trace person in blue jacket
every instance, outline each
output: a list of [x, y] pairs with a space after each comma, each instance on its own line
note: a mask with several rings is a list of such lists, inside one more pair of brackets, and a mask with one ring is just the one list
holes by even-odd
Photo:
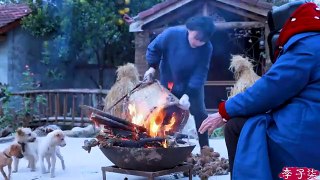
[[[208, 117], [205, 107], [204, 100], [204, 85], [206, 81], [211, 59], [213, 48], [210, 39], [215, 31], [215, 27], [212, 18], [204, 16], [198, 16], [190, 18], [187, 22], [185, 26], [171, 27], [166, 29], [153, 40], [148, 46], [146, 54], [146, 59], [150, 68], [145, 72], [144, 77], [145, 79], [153, 75], [158, 68], [160, 71], [160, 82], [165, 87], [172, 88], [172, 93], [180, 99], [180, 104], [185, 105], [182, 107], [188, 110], [190, 106], [190, 113], [194, 116], [197, 130], [199, 128], [203, 120]], [[208, 134], [199, 134], [199, 143], [201, 147], [209, 145], [208, 140]]]
[[[251, 179], [262, 180], [267, 179], [278, 179], [284, 167], [300, 167], [320, 170], [320, 50], [320, 9], [315, 3], [304, 3], [296, 9], [284, 25], [277, 41], [277, 46], [275, 55], [276, 61], [266, 74], [265, 74], [253, 85], [243, 92], [223, 102], [219, 106], [219, 112], [211, 115], [203, 122], [199, 130], [202, 133], [207, 131], [211, 134], [214, 129], [223, 125], [225, 120], [225, 138], [228, 151], [232, 179], [248, 180]], [[288, 176], [298, 172], [289, 172]], [[303, 172], [309, 176], [311, 172]]]

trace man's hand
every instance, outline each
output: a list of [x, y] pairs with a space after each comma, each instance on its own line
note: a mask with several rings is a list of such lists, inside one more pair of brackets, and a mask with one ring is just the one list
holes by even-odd
[[151, 82], [152, 81], [156, 70], [152, 67], [151, 67], [145, 72], [144, 76], [143, 81]]
[[179, 103], [180, 107], [185, 110], [189, 110], [190, 106], [189, 97], [187, 94], [185, 94], [180, 98]]
[[208, 134], [211, 135], [215, 129], [216, 129], [224, 125], [226, 123], [223, 120], [223, 119], [219, 113], [217, 113], [219, 112], [212, 114], [207, 117], [202, 123], [198, 131], [202, 134], [206, 132], [207, 130], [208, 132]]

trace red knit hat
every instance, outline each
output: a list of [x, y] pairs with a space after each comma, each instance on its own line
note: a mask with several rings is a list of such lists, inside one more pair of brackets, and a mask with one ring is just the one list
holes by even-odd
[[287, 41], [294, 35], [300, 33], [306, 32], [319, 31], [320, 33], [320, 9], [316, 4], [312, 3], [305, 3], [296, 9], [291, 16], [286, 22], [283, 27], [281, 31], [278, 39], [276, 45], [276, 49], [274, 55], [276, 61], [280, 51]]

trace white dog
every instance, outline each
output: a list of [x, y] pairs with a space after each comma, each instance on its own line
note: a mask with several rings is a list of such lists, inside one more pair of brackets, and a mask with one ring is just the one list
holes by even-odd
[[[65, 169], [64, 161], [62, 155], [61, 155], [59, 146], [62, 147], [66, 146], [65, 137], [65, 136], [62, 130], [55, 130], [51, 132], [48, 135], [42, 139], [41, 144], [39, 147], [39, 155], [42, 174], [51, 172], [51, 178], [55, 177], [55, 170], [56, 156], [60, 159], [62, 164], [62, 168]], [[46, 170], [44, 162], [45, 157], [46, 158], [48, 165], [48, 170]]]
[[[15, 141], [21, 145], [22, 147], [23, 155], [28, 161], [28, 168], [31, 168], [31, 171], [35, 171], [36, 167], [36, 163], [38, 159], [38, 151], [37, 153], [38, 147], [38, 142], [37, 135], [29, 128], [18, 128], [16, 131]], [[13, 157], [14, 167], [12, 172], [16, 172], [18, 171], [19, 159], [15, 157]]]

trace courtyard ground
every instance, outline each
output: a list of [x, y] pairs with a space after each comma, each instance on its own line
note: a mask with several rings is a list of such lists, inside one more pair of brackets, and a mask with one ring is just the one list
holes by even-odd
[[[64, 172], [61, 167], [60, 161], [57, 158], [56, 171], [56, 175], [55, 180], [102, 180], [101, 166], [106, 166], [113, 165], [103, 154], [97, 147], [92, 148], [90, 155], [84, 150], [82, 148], [83, 143], [86, 138], [71, 138], [66, 138], [67, 146], [60, 149], [64, 157], [66, 166], [66, 170]], [[26, 168], [27, 166], [27, 162], [25, 159], [21, 159], [19, 171], [20, 172], [12, 174], [12, 180], [47, 180], [52, 179], [49, 174], [41, 174], [40, 170], [39, 161], [37, 164], [37, 168], [36, 172], [30, 172], [30, 170]], [[214, 148], [218, 152], [221, 154], [221, 157], [227, 157], [227, 153], [225, 144], [223, 139], [210, 139], [210, 146]], [[136, 176], [126, 175], [114, 173], [107, 173], [107, 180], [122, 180], [127, 177], [130, 180], [140, 180], [147, 179], [142, 177]], [[209, 179], [211, 180], [228, 180], [230, 175], [225, 175], [223, 176], [214, 176]], [[162, 180], [174, 180], [175, 178], [172, 174], [167, 176], [162, 176], [155, 179]], [[0, 144], [0, 150], [4, 150], [11, 142], [9, 142]], [[199, 145], [198, 144], [192, 153], [199, 153]], [[196, 180], [201, 178], [194, 177], [194, 179]], [[186, 180], [189, 178], [180, 178]], [[7, 171], [7, 168], [4, 169]]]

